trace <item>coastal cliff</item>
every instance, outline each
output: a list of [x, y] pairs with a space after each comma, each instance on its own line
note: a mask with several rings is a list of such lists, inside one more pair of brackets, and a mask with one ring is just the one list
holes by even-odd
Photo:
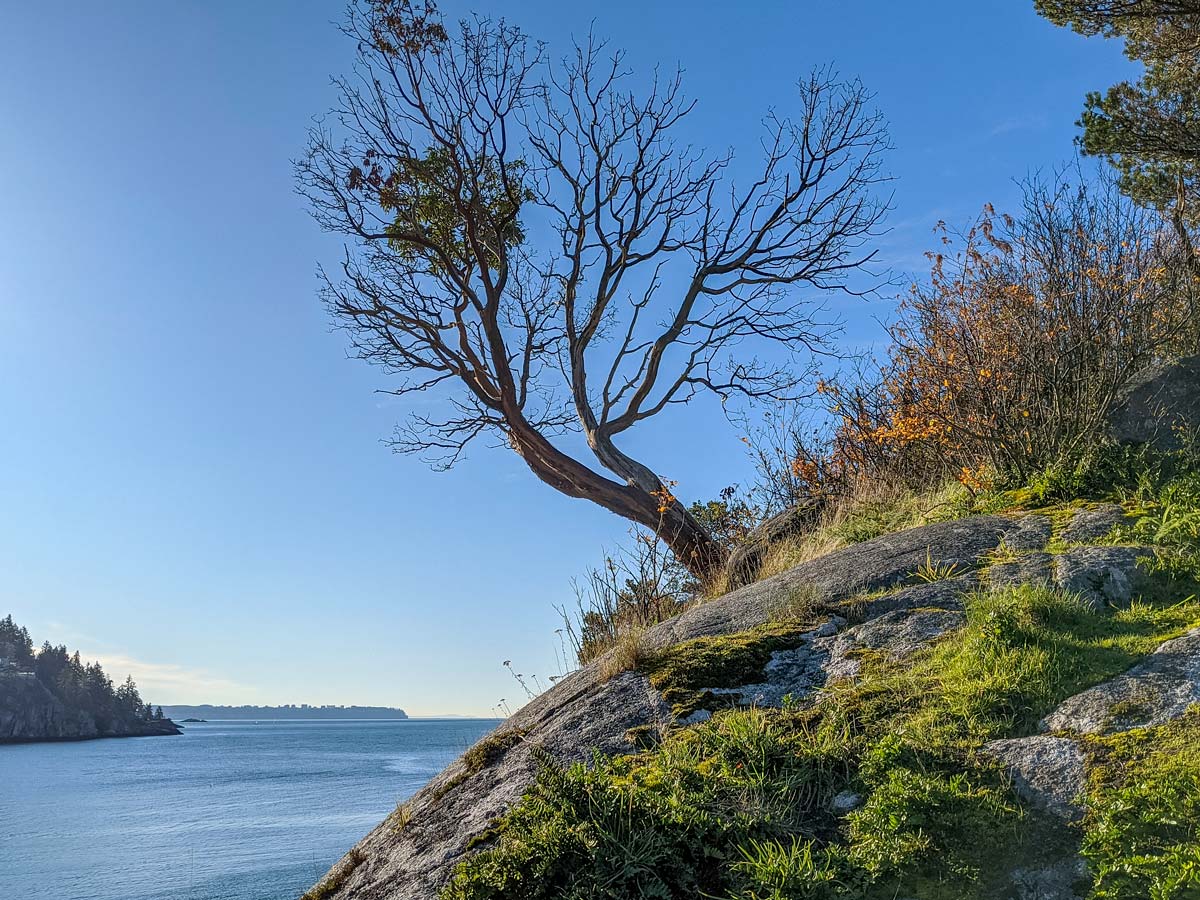
[[0, 620], [0, 743], [73, 740], [110, 737], [167, 735], [180, 734], [180, 729], [158, 709], [143, 700], [131, 675], [119, 686], [115, 686], [99, 662], [85, 662], [78, 652], [70, 653], [65, 645], [54, 646], [46, 642], [37, 650], [26, 628], [17, 624], [10, 613]]
[[80, 740], [109, 737], [176, 735], [182, 732], [171, 719], [144, 719], [128, 717], [114, 717], [106, 721], [99, 721], [90, 713], [81, 709], [67, 707], [44, 686], [32, 672], [0, 671], [0, 743], [13, 743]]

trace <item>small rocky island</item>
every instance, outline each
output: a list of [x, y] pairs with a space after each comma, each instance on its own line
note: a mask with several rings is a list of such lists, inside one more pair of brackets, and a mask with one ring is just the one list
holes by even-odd
[[136, 736], [178, 735], [182, 732], [173, 721], [163, 716], [162, 709], [143, 701], [131, 676], [117, 688], [98, 662], [83, 663], [78, 652], [70, 654], [65, 646], [52, 646], [47, 642], [35, 651], [27, 629], [17, 625], [10, 615], [0, 621], [0, 744]]

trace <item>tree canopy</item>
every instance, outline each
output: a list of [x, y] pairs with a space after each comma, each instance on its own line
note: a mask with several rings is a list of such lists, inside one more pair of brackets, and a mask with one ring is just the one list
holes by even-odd
[[1170, 212], [1181, 240], [1186, 240], [1189, 259], [1195, 261], [1188, 230], [1200, 221], [1200, 0], [1036, 0], [1039, 11], [1053, 21], [1084, 34], [1124, 39], [1126, 56], [1145, 65], [1142, 76], [1087, 95], [1081, 120], [1081, 147], [1085, 153], [1108, 159], [1121, 173], [1123, 189], [1136, 200]]
[[[431, 1], [361, 0], [352, 4], [345, 30], [358, 47], [354, 73], [337, 80], [339, 103], [312, 132], [307, 152], [297, 165], [299, 185], [320, 225], [351, 239], [340, 274], [322, 273], [323, 297], [357, 353], [395, 377], [390, 392], [403, 396], [434, 390], [443, 404], [421, 404], [397, 435], [395, 446], [449, 466], [474, 439], [491, 437], [519, 454], [539, 479], [568, 496], [590, 500], [660, 535], [694, 575], [710, 574], [724, 559], [724, 548], [672, 492], [673, 483], [617, 444], [645, 420], [706, 395], [724, 400], [780, 400], [802, 392], [832, 331], [813, 293], [850, 289], [848, 277], [873, 257], [868, 245], [888, 206], [876, 196], [888, 136], [864, 86], [820, 69], [800, 82], [793, 116], [766, 116], [759, 163], [738, 184], [731, 153], [708, 153], [680, 139], [695, 102], [684, 95], [680, 73], [634, 78], [621, 54], [588, 37], [557, 62], [516, 26], [480, 17], [449, 26]], [[568, 431], [583, 435], [583, 453], [558, 441]]]

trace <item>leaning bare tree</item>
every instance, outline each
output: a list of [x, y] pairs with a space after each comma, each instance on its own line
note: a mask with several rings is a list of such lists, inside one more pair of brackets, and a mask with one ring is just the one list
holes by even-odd
[[[865, 246], [887, 208], [874, 194], [887, 141], [883, 123], [862, 86], [821, 69], [801, 84], [796, 119], [768, 116], [761, 168], [735, 186], [732, 155], [710, 156], [674, 138], [695, 104], [682, 95], [679, 76], [649, 79], [642, 94], [630, 90], [622, 58], [589, 39], [558, 63], [512, 25], [480, 18], [449, 27], [430, 1], [357, 0], [343, 28], [359, 47], [352, 75], [337, 80], [340, 103], [313, 131], [297, 177], [320, 225], [353, 238], [339, 275], [322, 274], [324, 298], [358, 354], [396, 376], [398, 396], [438, 388], [449, 412], [439, 419], [419, 412], [397, 433], [396, 446], [450, 466], [475, 437], [492, 434], [517, 452], [537, 477], [568, 496], [590, 500], [657, 533], [695, 576], [707, 576], [723, 563], [725, 553], [654, 471], [616, 445], [638, 423], [705, 393], [750, 401], [788, 397], [810, 380], [814, 355], [827, 350], [833, 326], [821, 321], [821, 305], [799, 289], [850, 291], [849, 274], [872, 258]], [[570, 431], [581, 432], [597, 467], [554, 441]], [[753, 355], [755, 344], [781, 347], [766, 360]]]

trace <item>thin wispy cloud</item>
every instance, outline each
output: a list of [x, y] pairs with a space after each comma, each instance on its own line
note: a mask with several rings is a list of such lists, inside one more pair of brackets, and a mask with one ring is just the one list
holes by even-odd
[[47, 620], [36, 630], [54, 644], [65, 644], [72, 652], [77, 649], [85, 662], [98, 661], [115, 683], [123, 682], [127, 675], [132, 675], [142, 696], [157, 703], [222, 703], [255, 702], [257, 693], [252, 687], [203, 669], [170, 663], [161, 663], [136, 658], [104, 641], [55, 620]]
[[1033, 113], [1031, 114], [1012, 117], [1002, 121], [991, 129], [990, 136], [997, 136], [1015, 132], [1045, 128], [1048, 123], [1045, 113]]
[[80, 655], [97, 659], [114, 681], [122, 680], [126, 674], [132, 675], [139, 688], [140, 693], [158, 702], [232, 702], [231, 698], [252, 693], [252, 689], [235, 681], [198, 669], [173, 664], [150, 662], [122, 654], [104, 653], [89, 654], [82, 650]]

